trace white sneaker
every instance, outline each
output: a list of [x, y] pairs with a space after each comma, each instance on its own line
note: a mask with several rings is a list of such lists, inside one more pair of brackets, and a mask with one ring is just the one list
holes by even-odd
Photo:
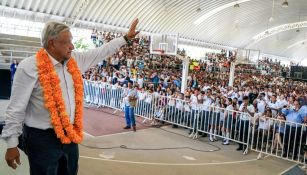
[[226, 141], [221, 144], [223, 145], [229, 145], [229, 143], [230, 142]]

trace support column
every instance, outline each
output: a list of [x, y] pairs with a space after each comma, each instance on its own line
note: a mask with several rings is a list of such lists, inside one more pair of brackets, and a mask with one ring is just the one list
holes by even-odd
[[187, 80], [189, 68], [189, 59], [187, 58], [185, 58], [181, 61], [183, 61], [182, 64], [183, 62], [182, 75], [181, 89], [181, 93], [184, 93], [185, 89], [186, 91], [187, 85]]
[[233, 62], [231, 62], [230, 69], [229, 82], [228, 86], [229, 86], [233, 87], [234, 81], [235, 66], [235, 63]]
[[10, 56], [10, 64], [14, 63], [13, 62], [13, 53], [12, 52], [14, 51], [11, 51]]

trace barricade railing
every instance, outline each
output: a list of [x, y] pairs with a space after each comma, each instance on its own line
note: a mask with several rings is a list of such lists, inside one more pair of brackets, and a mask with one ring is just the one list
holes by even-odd
[[[273, 118], [266, 118], [262, 117], [258, 118], [254, 117], [247, 113], [233, 110], [229, 110], [212, 105], [208, 106], [201, 104], [191, 104], [191, 102], [176, 98], [172, 98], [168, 96], [158, 96], [153, 93], [143, 92], [138, 92], [138, 100], [135, 109], [135, 115], [142, 117], [146, 120], [155, 121], [162, 121], [166, 123], [185, 128], [191, 130], [191, 138], [197, 138], [199, 134], [205, 134], [210, 135], [210, 139], [215, 140], [217, 137], [223, 139], [223, 143], [226, 145], [231, 141], [240, 145], [246, 155], [249, 149], [259, 153], [259, 158], [264, 154], [303, 164], [305, 164], [305, 158], [304, 154], [306, 149], [307, 142], [306, 138], [307, 134], [306, 125], [304, 124], [295, 123]], [[123, 98], [127, 95], [128, 89], [107, 83], [84, 80], [84, 92], [85, 102], [91, 104], [98, 106], [96, 107], [104, 106], [120, 110], [124, 108]]]
[[230, 110], [226, 110], [225, 108], [221, 108], [216, 106], [205, 106], [201, 105], [197, 112], [198, 116], [196, 127], [196, 134], [201, 133], [207, 134], [211, 135], [209, 139], [216, 140], [216, 137], [222, 138], [225, 145], [229, 145], [229, 140], [239, 144], [245, 155], [248, 151], [249, 147], [249, 142], [250, 122], [251, 116], [247, 113], [238, 111]]
[[[84, 78], [84, 96], [85, 102], [98, 107], [107, 107], [115, 109], [120, 110], [124, 109], [124, 103], [123, 98], [127, 93], [128, 89], [120, 86], [114, 85], [108, 83], [86, 80]], [[150, 94], [145, 97], [145, 99], [138, 99], [137, 106], [135, 110], [135, 114], [144, 118], [145, 119], [147, 119], [151, 120], [154, 115], [154, 105], [156, 100], [153, 95], [154, 94]]]
[[283, 120], [274, 118], [262, 117], [258, 117], [260, 118], [255, 118], [255, 122], [252, 124], [251, 137], [252, 137], [250, 145], [251, 145], [251, 150], [255, 151], [259, 153], [259, 158], [261, 158], [263, 154], [272, 156], [284, 159], [298, 163], [302, 163], [305, 164], [306, 157], [304, 156], [307, 142], [306, 139], [306, 125]]
[[175, 126], [178, 126], [192, 130], [195, 128], [195, 123], [196, 117], [191, 113], [191, 109], [189, 103], [189, 102], [180, 99], [172, 98], [165, 96], [159, 96], [156, 101], [156, 109], [154, 117], [154, 120], [158, 120], [161, 121], [166, 122]]

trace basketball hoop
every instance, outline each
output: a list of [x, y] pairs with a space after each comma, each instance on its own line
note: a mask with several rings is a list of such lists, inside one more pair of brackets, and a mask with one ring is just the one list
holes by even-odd
[[177, 56], [178, 34], [166, 34], [158, 33], [156, 34], [151, 34], [150, 41], [150, 54], [163, 55], [172, 55]]
[[164, 55], [165, 54], [165, 50], [161, 49], [157, 49], [153, 50], [153, 51], [160, 55]]

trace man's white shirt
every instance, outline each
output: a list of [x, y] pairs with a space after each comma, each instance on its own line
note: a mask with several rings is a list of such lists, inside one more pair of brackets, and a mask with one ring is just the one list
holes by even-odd
[[[16, 147], [18, 144], [18, 137], [22, 132], [23, 124], [33, 128], [44, 129], [53, 128], [50, 122], [50, 116], [49, 112], [45, 107], [42, 88], [38, 80], [38, 70], [36, 64], [36, 56], [31, 56], [31, 57], [24, 59], [19, 65], [14, 78], [12, 89], [12, 93], [8, 107], [5, 114], [6, 118], [5, 123], [6, 123], [1, 136], [6, 140], [8, 148]], [[87, 52], [72, 52], [72, 56], [76, 61], [82, 73], [83, 73], [89, 68], [97, 64], [116, 52], [122, 45], [127, 44], [123, 37], [113, 40], [99, 48], [91, 50]], [[75, 97], [73, 81], [71, 75], [67, 70], [67, 63], [62, 64], [60, 63], [49, 55], [52, 62], [60, 80], [60, 84], [65, 105], [66, 110], [70, 118], [70, 122], [74, 123], [75, 103]]]

